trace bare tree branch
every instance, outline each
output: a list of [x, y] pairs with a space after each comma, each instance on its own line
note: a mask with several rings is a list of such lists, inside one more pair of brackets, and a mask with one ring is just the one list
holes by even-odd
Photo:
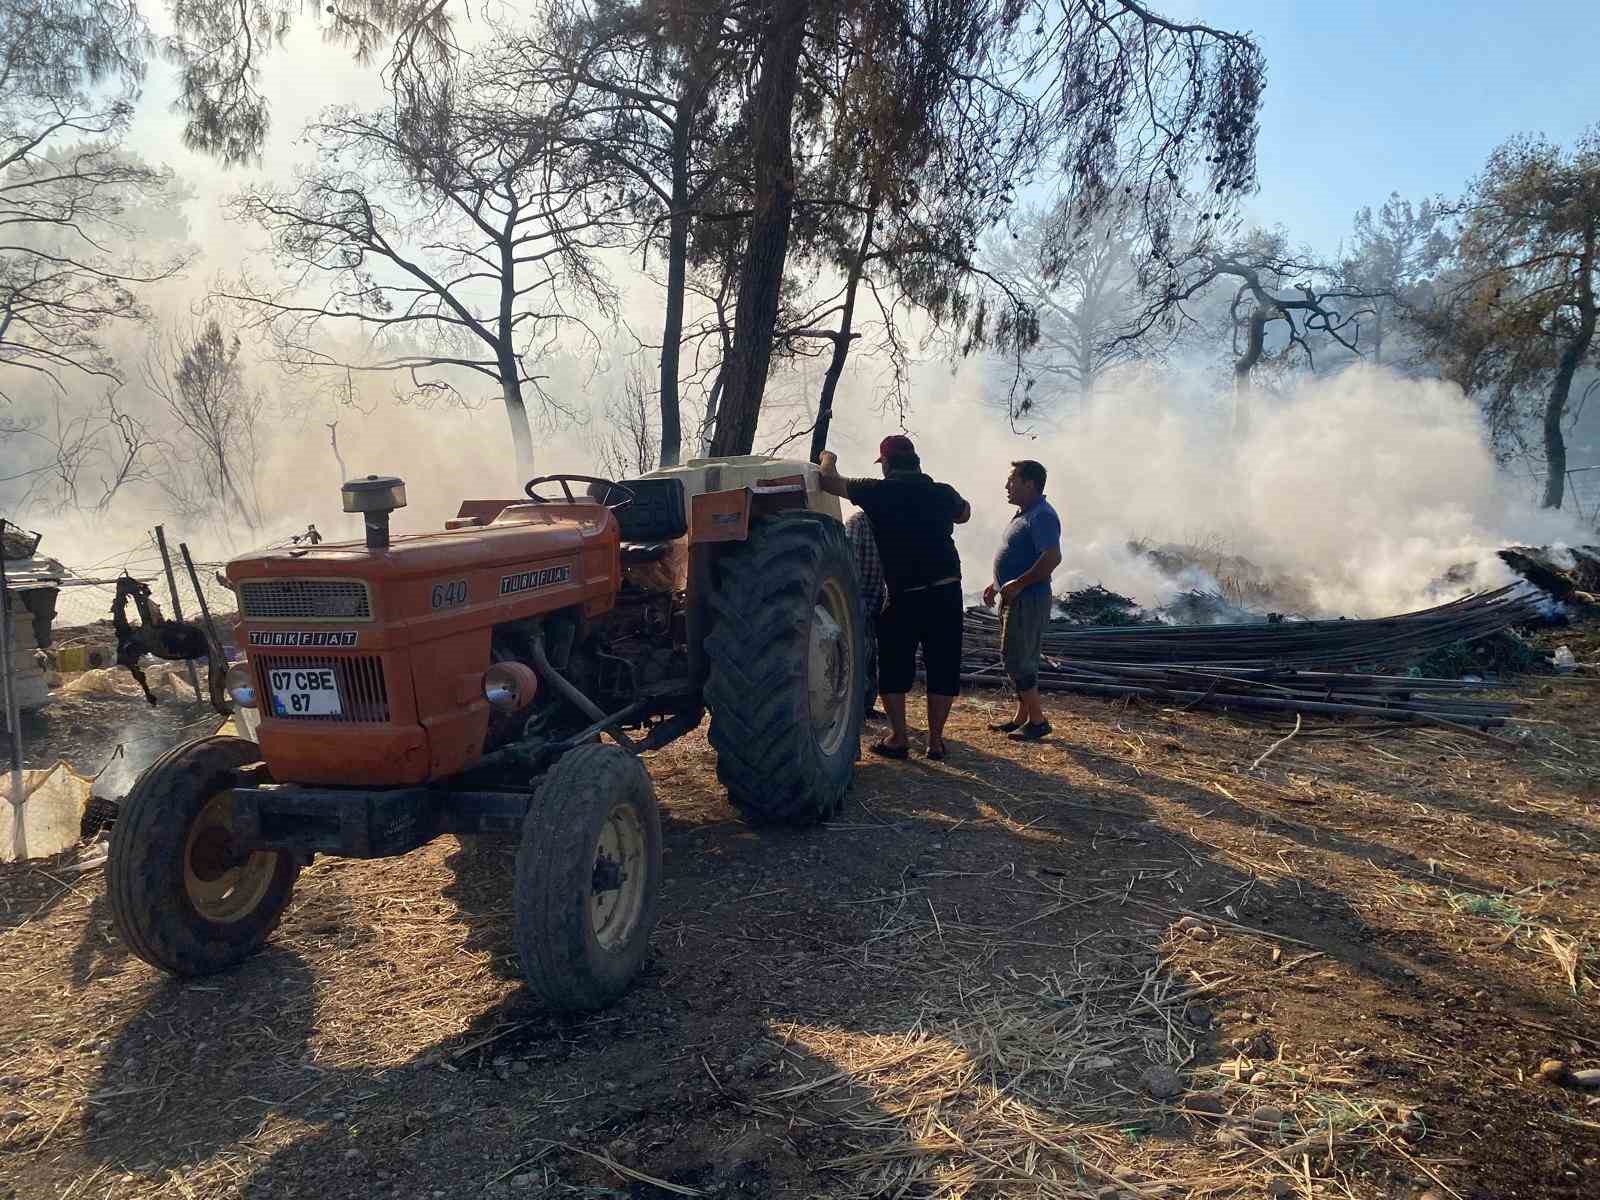
[[[262, 514], [257, 485], [258, 441], [263, 399], [245, 380], [239, 336], [225, 332], [215, 319], [195, 322], [152, 341], [143, 366], [144, 384], [162, 401], [176, 428], [172, 469], [159, 479], [168, 492], [192, 507], [194, 495], [204, 495], [210, 500], [208, 516], [224, 525], [230, 524], [226, 514], [236, 514], [252, 532], [261, 526]], [[182, 465], [193, 465], [193, 471], [183, 472]]]
[[[526, 405], [531, 392], [547, 417], [577, 418], [577, 404], [544, 391], [537, 363], [574, 338], [600, 343], [585, 315], [613, 313], [616, 295], [595, 254], [618, 240], [626, 224], [625, 204], [600, 192], [591, 162], [566, 139], [567, 127], [558, 116], [526, 121], [509, 137], [500, 118], [510, 102], [499, 81], [497, 57], [488, 51], [462, 61], [460, 74], [441, 81], [402, 76], [393, 110], [372, 114], [337, 109], [307, 131], [321, 151], [319, 165], [292, 188], [257, 187], [233, 201], [234, 214], [268, 232], [285, 285], [270, 289], [243, 278], [217, 295], [242, 304], [252, 325], [268, 333], [281, 360], [292, 368], [396, 373], [410, 380], [412, 395], [455, 395], [460, 371], [490, 379], [507, 410], [519, 470], [532, 471], [533, 446]], [[362, 358], [348, 357], [350, 335], [363, 343]]]

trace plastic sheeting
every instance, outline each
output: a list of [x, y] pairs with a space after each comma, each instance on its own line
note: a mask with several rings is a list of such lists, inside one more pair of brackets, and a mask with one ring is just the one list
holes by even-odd
[[75, 846], [80, 841], [84, 812], [91, 792], [91, 780], [78, 774], [64, 762], [58, 762], [49, 769], [22, 771], [24, 803], [19, 837], [16, 807], [11, 802], [12, 777], [9, 772], [0, 773], [0, 861], [13, 862], [21, 859], [50, 857]]

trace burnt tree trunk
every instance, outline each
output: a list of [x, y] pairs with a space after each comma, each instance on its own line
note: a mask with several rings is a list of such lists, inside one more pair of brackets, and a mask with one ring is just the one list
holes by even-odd
[[500, 265], [500, 293], [493, 347], [513, 443], [517, 472], [522, 482], [533, 477], [534, 458], [530, 424], [521, 387], [521, 366], [514, 342], [514, 307], [516, 299], [516, 248], [514, 240], [515, 209], [506, 219], [503, 236], [499, 239]]
[[330, 441], [332, 452], [340, 471], [341, 477], [341, 484], [348, 481], [348, 472], [346, 463], [342, 456], [337, 443], [337, 420], [327, 425], [330, 431]]
[[[660, 467], [678, 466], [681, 455], [681, 419], [679, 397], [679, 375], [685, 296], [690, 214], [687, 210], [687, 192], [683, 173], [675, 159], [669, 234], [667, 283], [659, 384], [660, 430]], [[687, 125], [686, 119], [680, 115], [678, 124]]]
[[702, 69], [685, 82], [678, 97], [672, 125], [671, 208], [669, 219], [668, 266], [659, 387], [660, 427], [660, 467], [670, 467], [680, 464], [682, 436], [679, 384], [691, 215], [689, 180], [691, 142], [694, 122], [704, 100], [707, 85]]
[[1096, 380], [1095, 356], [1097, 348], [1091, 327], [1086, 321], [1080, 320], [1075, 327], [1075, 355], [1077, 362], [1079, 412], [1086, 412]]
[[755, 184], [754, 207], [741, 271], [732, 347], [724, 368], [724, 388], [711, 450], [718, 456], [751, 453], [769, 367], [792, 215], [795, 184], [792, 149], [792, 121], [809, 0], [786, 0], [774, 8], [764, 38], [759, 77], [756, 83], [751, 141]]
[[524, 482], [533, 476], [534, 456], [529, 419], [525, 403], [522, 396], [515, 355], [502, 356], [501, 366], [503, 398], [511, 433], [517, 472]]
[[1235, 436], [1241, 436], [1249, 424], [1249, 393], [1251, 385], [1251, 372], [1262, 356], [1264, 348], [1264, 330], [1270, 315], [1267, 309], [1259, 303], [1252, 308], [1247, 325], [1247, 341], [1244, 351], [1236, 360], [1233, 367], [1235, 391], [1233, 411], [1232, 431]]
[[868, 200], [865, 225], [857, 252], [850, 263], [839, 330], [833, 337], [833, 354], [825, 375], [819, 400], [818, 413], [811, 441], [810, 462], [819, 462], [821, 452], [826, 449], [836, 391], [854, 336], [853, 317], [857, 293], [871, 245], [879, 194], [875, 184]]
[[1543, 427], [1547, 466], [1547, 474], [1543, 508], [1560, 509], [1563, 505], [1567, 466], [1567, 451], [1562, 425], [1567, 409], [1572, 382], [1593, 341], [1597, 320], [1597, 304], [1594, 287], [1596, 232], [1592, 227], [1586, 234], [1583, 251], [1579, 261], [1578, 290], [1579, 323], [1572, 339], [1563, 349], [1545, 409]]

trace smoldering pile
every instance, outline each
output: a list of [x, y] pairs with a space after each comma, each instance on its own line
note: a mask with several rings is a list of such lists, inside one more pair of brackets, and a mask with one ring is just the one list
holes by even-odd
[[1561, 604], [1592, 610], [1600, 610], [1600, 545], [1575, 546], [1511, 547], [1499, 551], [1498, 557], [1511, 570]]
[[[1126, 542], [1127, 553], [1162, 579], [1164, 601], [1147, 609], [1131, 596], [1121, 595], [1098, 584], [1057, 596], [1056, 617], [1066, 624], [1082, 626], [1123, 626], [1133, 624], [1211, 625], [1293, 622], [1344, 615], [1318, 604], [1315, 583], [1290, 571], [1265, 567], [1243, 555], [1230, 552], [1217, 543], [1159, 543], [1143, 540]], [[1600, 614], [1600, 545], [1509, 546], [1482, 560], [1459, 562], [1443, 572], [1422, 591], [1421, 599], [1445, 601], [1504, 586], [1508, 573], [1521, 579], [1521, 591], [1539, 600], [1539, 610], [1528, 619], [1528, 624], [1565, 624], [1570, 618]]]
[[1145, 539], [1127, 542], [1126, 551], [1149, 566], [1170, 583], [1175, 592], [1151, 614], [1157, 619], [1171, 624], [1241, 624], [1268, 619], [1275, 621], [1300, 619], [1320, 614], [1309, 582], [1289, 572], [1266, 567], [1241, 554], [1230, 552], [1220, 541], [1183, 543], [1155, 543]]
[[[1174, 595], [1166, 604], [1151, 610], [1144, 610], [1135, 599], [1096, 584], [1057, 595], [1054, 604], [1056, 624], [1083, 627], [1121, 627], [1137, 625], [1211, 625], [1252, 623], [1261, 619], [1261, 614], [1250, 612], [1232, 601], [1217, 588], [1191, 587]], [[1274, 622], [1283, 619], [1281, 614], [1271, 613], [1268, 618]]]

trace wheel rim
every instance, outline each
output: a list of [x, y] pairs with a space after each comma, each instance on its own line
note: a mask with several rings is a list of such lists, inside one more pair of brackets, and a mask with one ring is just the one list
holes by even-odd
[[824, 754], [833, 754], [843, 741], [848, 727], [851, 708], [850, 682], [854, 675], [855, 640], [852, 634], [852, 609], [838, 580], [827, 579], [815, 602], [809, 642], [807, 685], [810, 715], [817, 744]]
[[646, 841], [642, 825], [633, 807], [623, 801], [612, 805], [597, 841], [592, 876], [590, 903], [591, 928], [599, 945], [606, 950], [618, 949], [629, 941], [637, 927], [643, 907], [646, 881]]
[[205, 919], [220, 924], [234, 923], [254, 913], [271, 887], [277, 865], [275, 852], [255, 851], [239, 862], [232, 848], [231, 822], [232, 798], [224, 791], [209, 798], [191, 827], [184, 851], [184, 881], [187, 897], [197, 912]]

